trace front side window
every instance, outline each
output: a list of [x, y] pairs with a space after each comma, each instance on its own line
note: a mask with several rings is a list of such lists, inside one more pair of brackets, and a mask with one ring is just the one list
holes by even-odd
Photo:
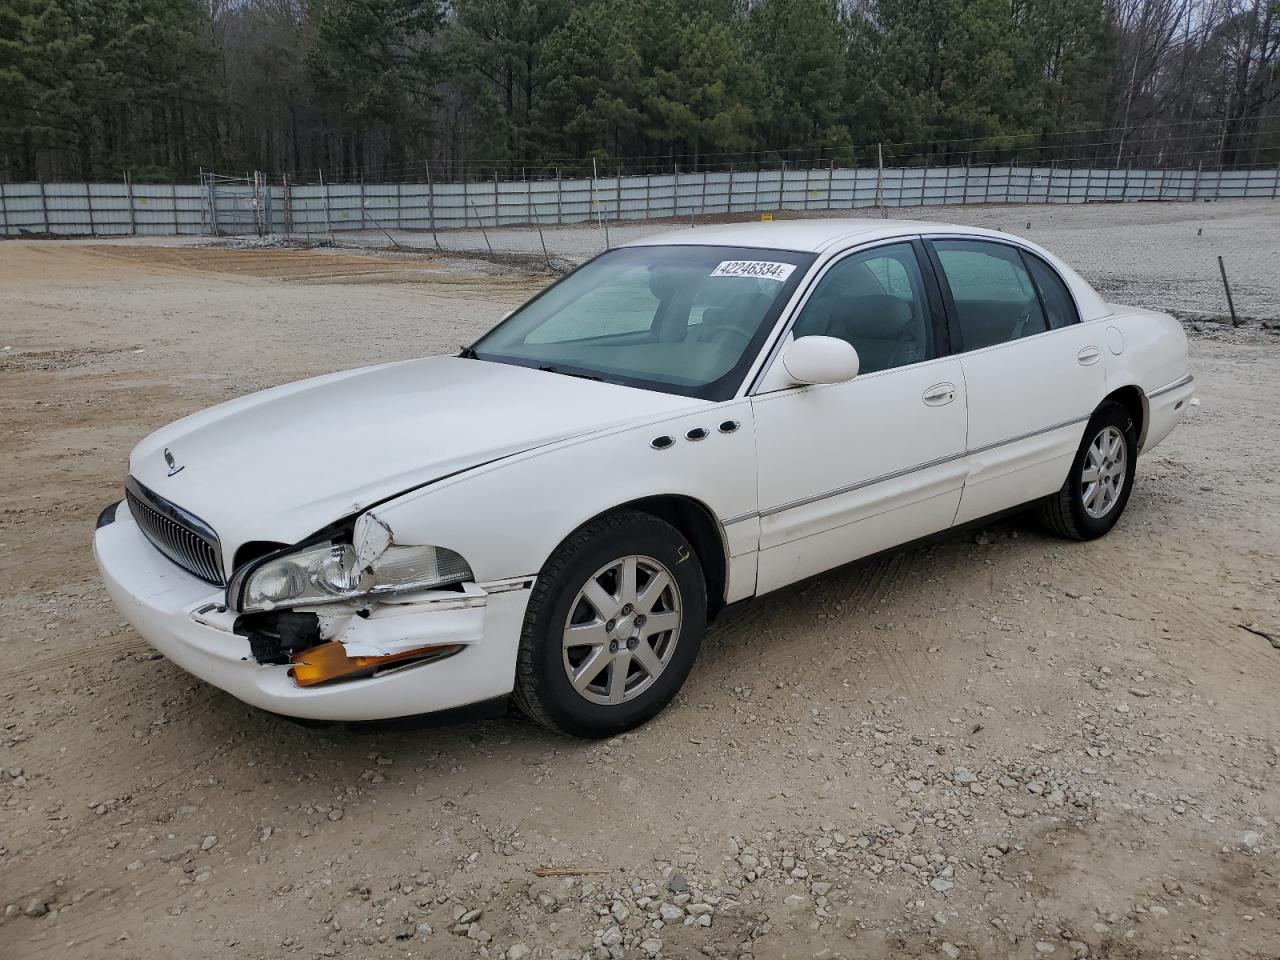
[[509, 363], [712, 400], [731, 398], [814, 257], [794, 251], [692, 245], [688, 246], [638, 246], [613, 250], [594, 259], [523, 306], [473, 346], [469, 355], [481, 360]]
[[858, 349], [860, 373], [869, 373], [918, 362], [935, 356], [933, 328], [924, 281], [912, 244], [897, 243], [854, 254], [837, 262], [826, 273], [803, 308], [793, 328], [793, 336], [825, 335], [845, 340]]
[[1038, 293], [1017, 249], [1009, 245], [973, 240], [935, 240], [933, 245], [953, 298], [963, 350], [974, 350], [1044, 332], [1049, 329]]

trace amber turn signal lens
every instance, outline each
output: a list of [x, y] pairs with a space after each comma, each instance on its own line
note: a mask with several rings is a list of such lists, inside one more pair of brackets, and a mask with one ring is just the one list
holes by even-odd
[[462, 645], [445, 645], [427, 646], [386, 656], [365, 656], [349, 657], [342, 643], [331, 641], [301, 651], [293, 656], [290, 675], [298, 686], [307, 687], [341, 679], [351, 679], [369, 675], [388, 666], [420, 660], [424, 661], [437, 660], [462, 650]]

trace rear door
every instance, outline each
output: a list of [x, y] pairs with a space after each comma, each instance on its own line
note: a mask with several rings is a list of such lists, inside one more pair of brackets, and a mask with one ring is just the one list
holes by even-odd
[[953, 348], [959, 356], [968, 398], [967, 478], [955, 522], [978, 518], [1056, 491], [1064, 481], [1090, 415], [1106, 391], [1100, 327], [1097, 323], [1082, 324], [1069, 290], [1049, 264], [1019, 246], [994, 240], [956, 237], [931, 239], [928, 244], [947, 304]]

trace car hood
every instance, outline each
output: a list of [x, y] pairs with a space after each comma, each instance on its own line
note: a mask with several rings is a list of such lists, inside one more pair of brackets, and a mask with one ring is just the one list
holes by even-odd
[[143, 485], [205, 521], [220, 535], [228, 569], [237, 546], [251, 540], [293, 543], [335, 521], [402, 492], [463, 470], [559, 440], [703, 405], [704, 401], [509, 365], [452, 357], [433, 357], [345, 372], [284, 385], [219, 405], [173, 423], [142, 440], [130, 456], [130, 473]]

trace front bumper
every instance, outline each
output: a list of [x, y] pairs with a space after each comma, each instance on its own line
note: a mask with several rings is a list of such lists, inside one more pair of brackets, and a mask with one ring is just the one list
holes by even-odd
[[531, 581], [469, 587], [465, 594], [439, 590], [413, 602], [378, 605], [368, 618], [355, 618], [354, 646], [392, 635], [410, 645], [461, 644], [464, 649], [451, 657], [374, 676], [306, 688], [297, 687], [284, 665], [261, 665], [250, 658], [249, 639], [231, 632], [234, 615], [211, 609], [224, 601], [223, 591], [193, 577], [164, 557], [144, 537], [125, 503], [117, 506], [114, 519], [96, 529], [93, 549], [108, 592], [120, 612], [149, 644], [188, 672], [254, 706], [288, 716], [321, 720], [354, 721], [402, 717], [459, 707], [507, 695], [513, 688], [516, 655]]

